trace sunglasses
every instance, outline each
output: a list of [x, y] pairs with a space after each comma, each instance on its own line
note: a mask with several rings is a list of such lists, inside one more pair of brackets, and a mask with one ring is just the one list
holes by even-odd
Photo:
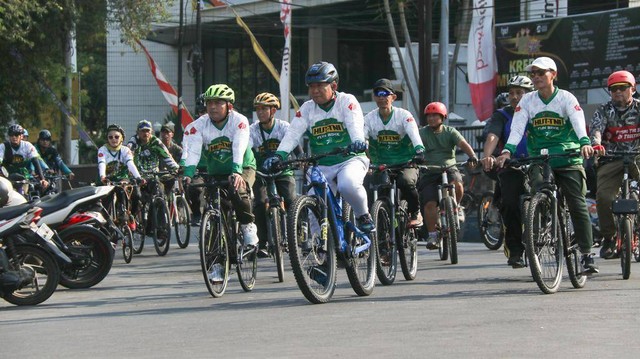
[[108, 139], [120, 139], [120, 136], [116, 135], [112, 135], [108, 136]]
[[377, 97], [387, 97], [392, 94], [391, 92], [384, 90], [379, 90], [374, 93], [374, 95]]
[[630, 88], [632, 86], [628, 85], [617, 85], [609, 87], [609, 90], [611, 93], [616, 92], [618, 91], [623, 92]]
[[529, 72], [530, 77], [539, 76], [543, 76], [550, 70], [546, 69], [540, 69], [536, 70], [533, 70]]

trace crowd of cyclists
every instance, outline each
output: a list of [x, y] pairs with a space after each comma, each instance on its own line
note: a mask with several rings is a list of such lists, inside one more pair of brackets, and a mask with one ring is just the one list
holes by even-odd
[[[338, 91], [339, 78], [337, 69], [329, 62], [314, 63], [304, 75], [311, 99], [303, 104], [289, 123], [275, 117], [281, 103], [276, 95], [266, 92], [257, 95], [253, 103], [257, 119], [253, 124], [234, 108], [235, 90], [224, 84], [213, 84], [198, 99], [196, 110], [199, 117], [184, 129], [182, 147], [175, 143], [173, 123], [162, 125], [159, 138], [153, 134], [151, 122], [143, 120], [138, 123], [136, 133], [125, 143], [125, 132], [119, 124], [107, 126], [107, 142], [98, 150], [97, 159], [100, 184], [115, 183], [132, 178], [141, 185], [131, 198], [132, 212], [140, 205], [148, 175], [165, 169], [180, 177], [191, 206], [193, 226], [199, 225], [202, 214], [202, 190], [189, 185], [203, 181], [202, 174], [230, 181], [229, 198], [237, 215], [245, 246], [258, 246], [260, 257], [268, 257], [265, 223], [266, 182], [257, 172], [270, 172], [281, 168], [280, 164], [292, 156], [303, 156], [302, 139], [306, 136], [311, 154], [326, 154], [343, 147], [346, 153], [324, 157], [319, 164], [331, 187], [352, 206], [358, 229], [368, 234], [377, 228], [369, 212], [368, 184], [376, 182], [369, 165], [394, 165], [412, 162], [432, 166], [449, 166], [448, 177], [454, 186], [456, 200], [460, 201], [464, 191], [462, 175], [455, 166], [457, 149], [467, 154], [469, 167], [480, 166], [495, 181], [500, 195], [499, 206], [505, 228], [505, 250], [508, 265], [518, 269], [525, 266], [520, 195], [535, 191], [541, 179], [540, 169], [533, 166], [528, 174], [529, 184], [522, 170], [508, 166], [508, 159], [539, 155], [543, 149], [552, 154], [575, 152], [581, 156], [551, 160], [553, 173], [566, 201], [581, 254], [582, 271], [588, 275], [599, 271], [592, 254], [593, 236], [585, 198], [587, 186], [583, 160], [612, 151], [640, 149], [640, 101], [634, 97], [636, 83], [634, 75], [624, 70], [611, 73], [606, 83], [612, 99], [597, 109], [588, 128], [583, 110], [574, 95], [556, 86], [557, 70], [555, 62], [547, 57], [538, 57], [526, 69], [529, 76], [516, 75], [507, 81], [508, 93], [501, 101], [506, 105], [495, 112], [486, 126], [486, 137], [481, 161], [458, 130], [445, 124], [448, 114], [446, 106], [439, 102], [428, 103], [423, 112], [427, 124], [422, 127], [410, 112], [393, 104], [398, 97], [390, 80], [382, 78], [373, 84], [373, 99], [377, 108], [365, 115], [355, 96]], [[48, 186], [45, 172], [61, 172], [72, 179], [74, 175], [51, 145], [51, 132], [42, 129], [35, 146], [24, 139], [25, 131], [19, 124], [8, 128], [9, 141], [0, 144], [2, 165], [10, 172], [36, 178], [44, 189]], [[397, 176], [397, 185], [408, 205], [411, 227], [424, 227], [422, 240], [428, 249], [438, 249], [437, 233], [438, 219], [437, 207], [440, 173], [408, 166]], [[600, 258], [615, 258], [614, 236], [616, 232], [611, 206], [622, 182], [621, 160], [597, 164], [597, 209], [603, 241]], [[277, 190], [288, 206], [299, 192], [292, 169], [287, 169], [276, 178]], [[175, 181], [163, 182], [165, 191], [170, 191]], [[634, 166], [633, 176], [638, 180], [638, 168]]]

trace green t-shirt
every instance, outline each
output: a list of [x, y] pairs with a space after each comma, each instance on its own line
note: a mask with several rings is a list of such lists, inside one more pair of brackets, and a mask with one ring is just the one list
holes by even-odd
[[456, 147], [460, 141], [465, 138], [455, 128], [444, 125], [442, 127], [442, 131], [436, 133], [428, 126], [423, 127], [419, 131], [421, 139], [425, 147], [425, 160], [427, 165], [449, 166], [456, 163], [456, 156], [455, 158]]

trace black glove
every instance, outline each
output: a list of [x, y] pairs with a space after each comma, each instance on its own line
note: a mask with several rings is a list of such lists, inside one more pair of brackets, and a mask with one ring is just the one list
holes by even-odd
[[347, 148], [347, 152], [354, 153], [361, 153], [366, 151], [368, 146], [367, 146], [366, 142], [365, 142], [357, 140], [348, 145]]
[[268, 158], [264, 161], [263, 166], [262, 165], [264, 171], [268, 173], [276, 172], [280, 169], [282, 161], [282, 160], [279, 156], [275, 155], [273, 156]]
[[416, 163], [417, 164], [421, 164], [425, 162], [425, 156], [424, 149], [418, 149], [420, 150], [416, 150], [415, 154], [412, 160], [412, 162]]
[[467, 164], [472, 167], [476, 167], [478, 164], [478, 158], [474, 156], [473, 157], [469, 157], [467, 161]]

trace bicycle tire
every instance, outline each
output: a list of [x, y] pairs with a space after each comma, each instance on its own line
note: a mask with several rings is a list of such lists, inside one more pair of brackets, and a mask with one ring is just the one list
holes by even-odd
[[268, 242], [270, 246], [270, 250], [275, 262], [279, 282], [284, 282], [284, 250], [281, 244], [282, 233], [281, 226], [281, 214], [279, 208], [269, 208], [269, 215], [267, 223], [268, 229], [268, 236], [269, 234]]
[[101, 282], [109, 273], [113, 263], [114, 255], [114, 250], [109, 240], [104, 234], [94, 227], [87, 225], [76, 225], [59, 232], [60, 239], [69, 247], [69, 250], [82, 258], [82, 266], [71, 264], [62, 268], [60, 279], [60, 284], [65, 287], [71, 289], [80, 289], [89, 288]]
[[169, 250], [171, 235], [171, 229], [166, 201], [160, 197], [156, 197], [153, 199], [152, 214], [152, 236], [155, 250], [159, 256], [165, 256]]
[[581, 257], [575, 234], [570, 216], [565, 213], [563, 223], [564, 223], [563, 232], [563, 238], [568, 245], [566, 248], [567, 253], [566, 256], [566, 264], [570, 281], [575, 289], [579, 289], [585, 286], [587, 279], [587, 275], [583, 274], [581, 270], [581, 262], [580, 264]]
[[417, 237], [414, 229], [408, 227], [408, 223], [409, 219], [408, 214], [408, 204], [406, 200], [401, 200], [398, 206], [396, 234], [396, 244], [402, 272], [406, 281], [414, 280], [417, 274], [418, 255], [417, 252]]
[[[374, 291], [376, 276], [376, 246], [375, 231], [366, 236], [370, 241], [370, 247], [353, 256], [348, 253], [340, 253], [345, 259], [345, 269], [352, 288], [358, 296], [368, 296]], [[351, 206], [343, 200], [342, 205], [344, 229], [344, 238], [349, 244], [349, 248], [356, 248], [365, 242], [364, 238], [357, 236], [347, 224], [348, 221], [355, 227], [355, 218]]]
[[314, 196], [302, 195], [295, 200], [291, 207], [287, 230], [289, 254], [294, 277], [299, 288], [308, 301], [315, 304], [327, 303], [331, 298], [335, 290], [336, 276], [336, 259], [335, 246], [331, 235], [331, 231], [327, 231], [327, 243], [323, 243], [319, 221], [322, 215], [319, 199]]
[[35, 273], [34, 280], [29, 284], [11, 293], [5, 293], [3, 298], [9, 303], [20, 306], [36, 305], [45, 301], [54, 293], [60, 280], [61, 273], [57, 263], [53, 256], [43, 249], [34, 245], [26, 244], [15, 244], [15, 254], [10, 256], [10, 270], [17, 270], [21, 267], [30, 267]]
[[191, 220], [188, 203], [186, 199], [182, 196], [175, 196], [175, 207], [173, 206], [171, 207], [175, 208], [175, 213], [173, 213], [173, 224], [177, 243], [179, 248], [183, 249], [188, 247], [190, 239], [191, 231]]
[[620, 237], [620, 246], [619, 251], [620, 261], [623, 279], [627, 280], [630, 276], [632, 251], [633, 229], [632, 220], [628, 216], [622, 215], [619, 221]]
[[136, 228], [131, 232], [133, 232], [132, 242], [133, 254], [140, 254], [144, 248], [146, 233], [145, 226], [146, 228], [146, 222], [148, 219], [148, 215], [147, 215], [149, 207], [145, 204], [141, 204], [138, 212], [136, 213], [135, 218]]
[[449, 227], [450, 225], [446, 215], [444, 198], [440, 203], [438, 209], [440, 221], [438, 229], [438, 248], [440, 260], [445, 261], [449, 259], [449, 245], [450, 241], [449, 236]]
[[457, 245], [459, 233], [459, 228], [457, 220], [456, 205], [455, 207], [454, 199], [450, 197], [446, 197], [444, 200], [445, 206], [445, 211], [447, 219], [449, 226], [448, 238], [449, 252], [450, 264], [458, 264], [458, 254]]
[[232, 220], [231, 228], [235, 228], [236, 243], [235, 248], [236, 253], [235, 254], [236, 272], [242, 289], [246, 292], [252, 291], [255, 285], [257, 272], [257, 254], [258, 246], [253, 246], [249, 248], [245, 248], [244, 243], [244, 238], [239, 230], [237, 222]]
[[[228, 248], [228, 235], [224, 218], [220, 218], [211, 211], [206, 211], [201, 221], [199, 251], [201, 268], [204, 280], [208, 291], [215, 299], [223, 296], [227, 287], [229, 275], [230, 262]], [[215, 265], [219, 265], [222, 271], [221, 275], [222, 281], [214, 281], [212, 277]]]
[[483, 242], [488, 249], [493, 250], [498, 250], [503, 245], [504, 239], [504, 228], [501, 215], [497, 207], [493, 203], [494, 193], [490, 191], [484, 193], [478, 207], [478, 224]]
[[391, 213], [389, 206], [385, 200], [379, 199], [373, 203], [371, 210], [371, 215], [376, 227], [376, 233], [375, 237], [376, 241], [376, 274], [381, 284], [386, 285], [391, 285], [395, 280], [397, 271], [398, 255], [396, 240], [394, 241], [391, 234], [394, 229], [394, 223], [391, 219]]
[[558, 233], [553, 233], [553, 222], [551, 206], [551, 202], [546, 193], [539, 192], [532, 197], [526, 219], [525, 226], [525, 250], [527, 255], [529, 267], [533, 278], [541, 291], [546, 294], [551, 294], [557, 291], [561, 282], [563, 261], [562, 241], [558, 239]]
[[128, 264], [131, 262], [133, 254], [133, 249], [132, 244], [133, 238], [133, 234], [129, 226], [125, 224], [119, 227], [123, 234], [122, 243], [122, 252], [124, 261]]

